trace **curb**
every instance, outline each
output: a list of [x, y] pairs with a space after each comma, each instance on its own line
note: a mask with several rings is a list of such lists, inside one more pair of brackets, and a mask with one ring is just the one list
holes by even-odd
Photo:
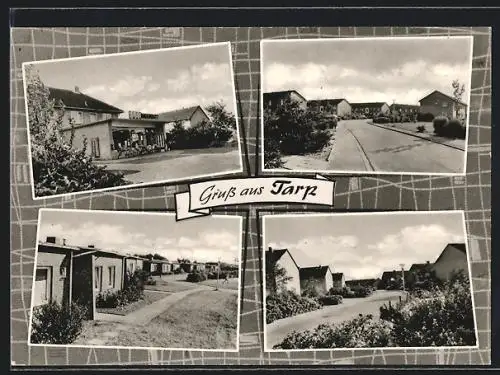
[[377, 124], [372, 121], [368, 121], [369, 124], [376, 126], [380, 128], [389, 130], [416, 137], [417, 138], [423, 139], [433, 143], [439, 144], [448, 147], [456, 149], [461, 151], [465, 151], [465, 148], [463, 148], [456, 146], [433, 140], [427, 137], [420, 136], [416, 134], [411, 132], [382, 125], [383, 124]]

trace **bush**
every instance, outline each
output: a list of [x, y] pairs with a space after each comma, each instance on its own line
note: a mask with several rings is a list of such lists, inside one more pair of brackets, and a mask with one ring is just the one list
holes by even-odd
[[417, 116], [417, 121], [426, 122], [431, 122], [433, 121], [435, 116], [431, 113], [418, 113]]
[[55, 302], [52, 302], [48, 304], [34, 308], [33, 312], [31, 334], [30, 342], [34, 344], [70, 344], [76, 339], [81, 332], [83, 327], [83, 321], [87, 313], [87, 309], [74, 303], [72, 304], [70, 309]]
[[207, 280], [207, 277], [205, 273], [194, 271], [196, 272], [189, 273], [187, 276], [186, 281], [191, 282], [201, 282]]
[[156, 285], [157, 283], [157, 281], [151, 277], [150, 277], [145, 281], [145, 285]]
[[447, 126], [448, 122], [448, 118], [444, 116], [439, 116], [435, 118], [434, 119], [433, 121], [434, 133], [439, 136], [443, 136], [445, 132], [445, 127]]
[[264, 138], [264, 163], [266, 169], [276, 169], [284, 167], [284, 163], [281, 158], [280, 148], [280, 144], [279, 140], [276, 140], [269, 137]]
[[418, 133], [422, 133], [425, 132], [426, 129], [424, 125], [421, 125], [417, 126], [417, 131]]
[[302, 297], [291, 291], [283, 291], [283, 292], [272, 294], [266, 297], [266, 325], [276, 320], [320, 309], [323, 306], [315, 299], [306, 297]]
[[445, 136], [452, 138], [465, 139], [466, 135], [466, 129], [465, 127], [460, 120], [456, 119], [451, 119], [448, 123], [444, 130]]
[[373, 118], [373, 122], [376, 123], [383, 124], [387, 123], [391, 123], [391, 119], [388, 117], [384, 116], [381, 116]]
[[382, 320], [378, 321], [374, 319], [372, 315], [360, 315], [356, 318], [336, 325], [322, 324], [313, 330], [309, 330], [301, 332], [294, 331], [286, 336], [280, 344], [274, 346], [273, 349], [304, 349], [327, 348], [355, 348], [378, 347], [385, 347], [390, 346], [391, 334], [390, 323]]
[[185, 272], [183, 268], [181, 267], [178, 268], [173, 271], [174, 274], [184, 274]]
[[182, 123], [178, 122], [174, 126], [166, 135], [170, 149], [189, 149], [198, 148], [221, 147], [223, 146], [232, 138], [233, 132], [231, 128], [214, 123], [204, 121], [196, 126], [185, 129]]
[[318, 301], [323, 305], [337, 305], [342, 303], [343, 302], [343, 298], [342, 295], [326, 295], [318, 298]]

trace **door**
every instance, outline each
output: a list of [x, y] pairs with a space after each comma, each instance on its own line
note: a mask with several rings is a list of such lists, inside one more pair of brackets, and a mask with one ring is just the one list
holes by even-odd
[[51, 273], [49, 267], [37, 267], [35, 277], [34, 293], [33, 306], [39, 306], [45, 304], [49, 302], [51, 298]]
[[102, 281], [103, 267], [101, 266], [96, 266], [94, 270], [94, 288], [97, 293], [100, 293], [102, 290]]
[[91, 141], [91, 153], [92, 157], [99, 158], [100, 158], [100, 147], [99, 138], [93, 138]]

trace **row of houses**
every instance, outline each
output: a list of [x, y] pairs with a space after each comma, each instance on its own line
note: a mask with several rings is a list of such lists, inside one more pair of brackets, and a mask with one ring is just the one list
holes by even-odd
[[62, 304], [78, 301], [80, 304], [88, 307], [93, 318], [95, 314], [95, 305], [97, 294], [108, 292], [115, 292], [124, 288], [127, 275], [142, 269], [154, 275], [168, 274], [181, 267], [186, 272], [192, 272], [196, 270], [211, 272], [217, 272], [220, 268], [219, 262], [200, 263], [196, 262], [170, 262], [166, 260], [150, 259], [131, 254], [125, 254], [109, 250], [99, 249], [93, 245], [81, 246], [73, 246], [67, 245], [65, 239], [50, 236], [38, 244], [33, 296], [33, 306], [39, 306], [53, 301]]
[[[412, 280], [417, 281], [422, 272], [433, 272], [440, 280], [447, 280], [454, 271], [463, 271], [468, 273], [468, 262], [465, 243], [451, 243], [446, 245], [438, 257], [433, 263], [429, 262], [414, 264], [407, 270], [396, 270], [383, 272], [380, 278], [359, 279], [346, 281], [343, 273], [333, 273], [329, 266], [305, 267], [306, 268], [299, 267], [288, 249], [274, 249], [270, 248], [265, 252], [266, 260], [266, 267], [271, 267], [277, 265], [285, 270], [288, 278], [290, 278], [284, 286], [288, 290], [300, 293], [307, 287], [311, 286], [312, 282], [319, 291], [326, 292], [331, 288], [338, 288], [358, 286], [372, 287], [384, 290], [391, 281], [404, 277], [406, 281]], [[270, 294], [276, 291], [276, 280], [273, 281], [274, 285], [266, 285], [266, 293]]]
[[343, 118], [355, 115], [365, 115], [368, 119], [379, 114], [394, 114], [411, 116], [420, 113], [431, 113], [435, 116], [441, 116], [464, 118], [466, 115], [467, 105], [464, 103], [448, 95], [436, 90], [419, 100], [419, 105], [402, 104], [394, 103], [390, 105], [385, 102], [374, 102], [352, 103], [344, 98], [313, 100], [308, 100], [296, 90], [281, 91], [264, 93], [263, 98], [265, 108], [275, 109], [284, 104], [288, 99], [297, 102], [301, 108], [306, 109], [307, 108], [324, 113], [326, 115], [335, 115]]
[[[266, 266], [270, 268], [277, 266], [286, 270], [287, 281], [285, 287], [288, 290], [301, 294], [307, 288], [314, 287], [320, 292], [325, 293], [332, 288], [341, 288], [345, 287], [345, 278], [343, 273], [334, 273], [329, 266], [321, 265], [310, 267], [300, 267], [296, 262], [288, 249], [274, 249], [270, 246], [265, 254]], [[269, 294], [276, 292], [278, 288], [276, 279], [271, 281], [272, 285], [266, 285], [266, 293]], [[271, 272], [268, 268], [265, 272]]]
[[85, 94], [76, 86], [74, 91], [70, 90], [48, 87], [49, 93], [49, 99], [53, 100], [55, 108], [62, 112], [62, 123], [61, 130], [68, 140], [73, 131], [73, 145], [75, 149], [81, 148], [86, 138], [88, 142], [87, 154], [97, 159], [105, 160], [118, 158], [120, 151], [137, 146], [147, 146], [165, 149], [167, 142], [167, 134], [176, 123], [181, 123], [184, 128], [194, 127], [204, 122], [210, 121], [209, 116], [201, 106], [193, 106], [156, 114], [149, 114], [136, 111], [129, 111], [127, 117], [123, 117], [123, 110]]

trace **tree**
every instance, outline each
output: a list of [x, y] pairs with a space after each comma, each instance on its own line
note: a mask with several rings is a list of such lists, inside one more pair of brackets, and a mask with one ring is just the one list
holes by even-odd
[[287, 271], [276, 262], [273, 262], [266, 257], [266, 287], [269, 288], [272, 293], [277, 293], [285, 289], [288, 282], [294, 278], [287, 275]]
[[454, 99], [459, 100], [457, 101], [462, 101], [462, 97], [465, 91], [465, 85], [460, 83], [458, 79], [457, 79], [452, 82], [453, 91], [453, 95]]
[[152, 259], [163, 260], [168, 260], [168, 259], [161, 255], [157, 253], [155, 253], [154, 255], [153, 253]]
[[234, 114], [226, 110], [226, 107], [223, 101], [219, 101], [210, 105], [206, 108], [211, 118], [212, 123], [217, 126], [226, 127], [231, 129], [236, 130], [236, 120]]
[[78, 150], [72, 149], [74, 129], [71, 131], [69, 139], [65, 139], [62, 132], [64, 108], [60, 109], [56, 108], [56, 103], [50, 99], [50, 93], [41, 80], [38, 74], [31, 65], [27, 65], [25, 70], [26, 83], [27, 114], [29, 123], [30, 141], [35, 196], [45, 196], [104, 188], [124, 185], [129, 183], [123, 179], [123, 174], [117, 174], [107, 171], [105, 167], [95, 165], [92, 160], [86, 153], [87, 142], [84, 140], [82, 149]]

